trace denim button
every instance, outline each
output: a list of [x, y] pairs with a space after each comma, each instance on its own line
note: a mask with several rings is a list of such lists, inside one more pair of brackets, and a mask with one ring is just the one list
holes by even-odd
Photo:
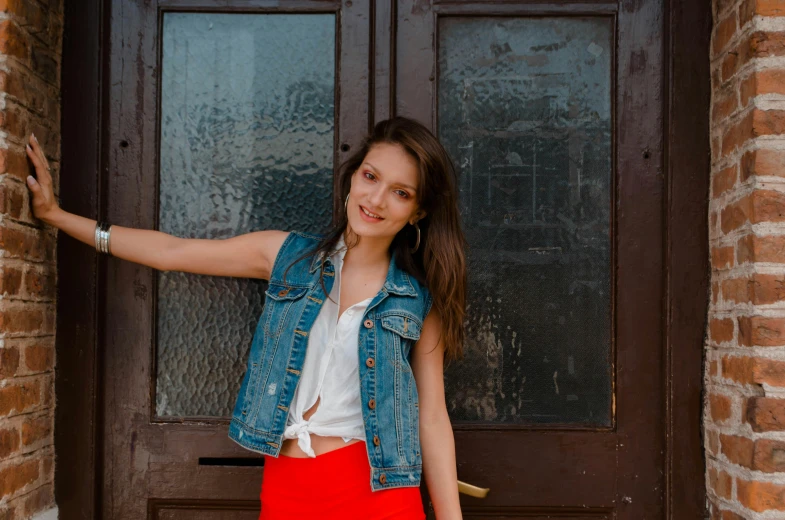
[[371, 399], [368, 403], [369, 408], [371, 409], [375, 409], [375, 406], [376, 404], [374, 399]]
[[378, 436], [376, 435], [374, 435], [373, 439], [373, 443], [375, 446], [379, 446], [380, 444], [380, 440]]
[[364, 326], [369, 329], [373, 327], [373, 321], [369, 319], [366, 319], [364, 322]]
[[372, 368], [373, 368], [375, 364], [374, 359], [369, 357], [366, 361], [366, 363], [367, 367]]
[[282, 297], [288, 294], [289, 293], [289, 289], [282, 289], [284, 290], [279, 291], [278, 296]]
[[386, 476], [383, 472], [379, 477], [379, 481], [381, 484], [385, 484], [387, 480]]

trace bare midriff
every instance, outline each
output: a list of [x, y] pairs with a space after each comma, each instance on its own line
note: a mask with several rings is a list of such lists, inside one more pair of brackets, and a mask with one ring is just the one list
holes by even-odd
[[[329, 437], [310, 434], [311, 440], [311, 447], [317, 457], [322, 454], [359, 442], [363, 442], [359, 439], [352, 439], [347, 443], [340, 437]], [[308, 458], [307, 454], [301, 450], [297, 443], [298, 439], [288, 439], [284, 440], [280, 453], [281, 455], [298, 458]], [[314, 405], [303, 414], [303, 419], [308, 420], [316, 411], [320, 402], [320, 396]]]

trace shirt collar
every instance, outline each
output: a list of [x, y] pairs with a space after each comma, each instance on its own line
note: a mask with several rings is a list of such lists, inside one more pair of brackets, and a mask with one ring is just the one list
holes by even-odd
[[[415, 296], [418, 294], [411, 282], [409, 275], [398, 267], [395, 259], [395, 255], [392, 255], [385, 282], [383, 286], [388, 292], [400, 295]], [[334, 267], [336, 262], [333, 258], [338, 256], [338, 262], [342, 263], [346, 252], [346, 250], [343, 233], [341, 234], [330, 256], [325, 262]], [[322, 253], [314, 256], [311, 265], [310, 270], [311, 274], [319, 269], [324, 261], [324, 256], [326, 256]]]

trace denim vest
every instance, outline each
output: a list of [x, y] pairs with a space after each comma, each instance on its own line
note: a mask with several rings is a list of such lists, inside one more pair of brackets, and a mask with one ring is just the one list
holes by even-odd
[[[420, 336], [422, 325], [432, 303], [430, 291], [398, 267], [392, 257], [384, 285], [365, 310], [358, 338], [359, 360], [359, 380], [367, 453], [371, 469], [371, 490], [420, 485], [422, 467], [419, 434], [419, 400], [410, 360], [411, 349]], [[324, 284], [329, 295], [336, 274], [330, 258], [315, 254], [299, 261], [288, 270], [285, 284], [283, 278], [284, 270], [300, 255], [315, 248], [321, 237], [292, 231], [285, 240], [275, 260], [263, 310], [254, 335], [244, 376], [229, 427], [229, 437], [246, 449], [277, 457], [281, 448], [290, 405], [298, 385], [307, 347], [309, 332], [326, 297], [319, 280], [321, 264], [325, 263]]]

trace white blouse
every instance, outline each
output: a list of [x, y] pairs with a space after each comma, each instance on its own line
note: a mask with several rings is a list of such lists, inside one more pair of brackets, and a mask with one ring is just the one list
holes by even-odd
[[[311, 330], [300, 380], [290, 407], [284, 439], [298, 439], [297, 446], [310, 457], [316, 456], [311, 446], [310, 434], [325, 436], [341, 436], [345, 442], [355, 439], [366, 440], [360, 399], [358, 342], [360, 325], [365, 310], [373, 298], [368, 298], [349, 307], [339, 319], [341, 274], [346, 250], [344, 239], [341, 235], [331, 256], [335, 270], [334, 283], [329, 298], [325, 300]], [[316, 411], [307, 421], [302, 417], [316, 402], [320, 394], [321, 398]]]

